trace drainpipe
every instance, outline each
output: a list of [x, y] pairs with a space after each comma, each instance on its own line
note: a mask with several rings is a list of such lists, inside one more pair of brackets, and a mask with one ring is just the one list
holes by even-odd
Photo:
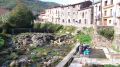
[[101, 21], [100, 25], [102, 25], [103, 21], [102, 10], [102, 0], [101, 1], [101, 19], [100, 23]]

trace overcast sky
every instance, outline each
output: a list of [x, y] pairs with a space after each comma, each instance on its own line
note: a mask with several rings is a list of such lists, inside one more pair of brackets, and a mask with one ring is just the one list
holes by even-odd
[[[55, 2], [61, 4], [67, 5], [68, 4], [73, 4], [85, 1], [86, 0], [40, 0], [42, 1]], [[95, 0], [93, 1], [97, 1], [99, 0]]]

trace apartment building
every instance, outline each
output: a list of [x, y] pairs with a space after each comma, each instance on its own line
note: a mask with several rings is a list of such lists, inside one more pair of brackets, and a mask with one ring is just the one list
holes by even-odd
[[100, 26], [102, 25], [101, 21], [102, 23], [102, 6], [100, 5], [102, 5], [101, 1], [98, 2], [94, 3], [93, 6], [93, 10], [94, 8], [93, 13], [93, 20], [95, 25]]
[[45, 10], [45, 14], [44, 15], [46, 16], [41, 16], [40, 14], [40, 18], [43, 18], [44, 21], [49, 22], [56, 23], [57, 24], [68, 25], [80, 27], [89, 27], [93, 26], [93, 20], [92, 22], [93, 17], [93, 13], [91, 12], [93, 12], [92, 3], [91, 1], [84, 1], [86, 2], [76, 3], [78, 4], [73, 4], [62, 6], [60, 6], [48, 9]]
[[114, 7], [115, 12], [114, 21], [115, 34], [120, 34], [120, 0], [117, 0]]
[[117, 30], [116, 31], [117, 34], [117, 31], [120, 32], [119, 30], [120, 22], [120, 0], [102, 0], [98, 2], [93, 4], [93, 6], [91, 1], [87, 1], [75, 4], [66, 5], [64, 6], [60, 6], [48, 9], [45, 10], [44, 14], [42, 14], [38, 17], [41, 19], [41, 17], [43, 21], [44, 20], [46, 22], [51, 22], [64, 25], [71, 25], [79, 27], [90, 27], [94, 25], [101, 26], [115, 26]]
[[114, 26], [114, 19], [115, 9], [114, 11], [116, 0], [102, 0], [102, 25], [105, 26]]

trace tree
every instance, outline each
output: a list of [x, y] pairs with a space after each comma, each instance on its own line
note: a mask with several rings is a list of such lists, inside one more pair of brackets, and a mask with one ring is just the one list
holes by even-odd
[[3, 30], [2, 33], [6, 33], [9, 25], [11, 25], [8, 20], [9, 18], [9, 13], [7, 13], [5, 14], [0, 16], [0, 26]]
[[33, 23], [34, 17], [32, 13], [25, 5], [26, 4], [23, 4], [20, 0], [17, 4], [17, 6], [11, 11], [10, 15], [9, 22], [11, 22], [16, 25], [12, 27], [19, 28], [26, 28], [31, 27], [31, 26]]

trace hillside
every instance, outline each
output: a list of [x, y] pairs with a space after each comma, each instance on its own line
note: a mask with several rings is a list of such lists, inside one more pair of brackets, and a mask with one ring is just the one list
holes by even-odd
[[[42, 11], [42, 10], [56, 6], [59, 6], [59, 4], [51, 2], [45, 2], [37, 0], [23, 0], [24, 2], [27, 6], [28, 7], [33, 11], [36, 12]], [[16, 0], [0, 0], [0, 7], [2, 7], [10, 9], [14, 8], [16, 5]]]

